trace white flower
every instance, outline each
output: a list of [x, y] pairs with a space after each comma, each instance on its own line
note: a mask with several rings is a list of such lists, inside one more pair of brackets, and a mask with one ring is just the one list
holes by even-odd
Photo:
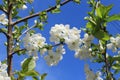
[[120, 47], [120, 37], [118, 35], [116, 38], [112, 37], [110, 37], [110, 42], [111, 43], [107, 44], [107, 48], [110, 49], [112, 49], [113, 52], [116, 52], [118, 47], [119, 49]]
[[94, 38], [94, 36], [92, 35], [90, 35], [86, 33], [85, 35], [84, 33], [84, 36], [83, 41], [85, 45], [89, 47], [91, 43], [91, 42]]
[[59, 43], [61, 38], [62, 40], [64, 37], [64, 40], [67, 36], [68, 38], [69, 30], [69, 25], [65, 25], [61, 24], [60, 25], [56, 24], [55, 26], [51, 28], [50, 33], [51, 36], [50, 39], [51, 42]]
[[0, 61], [0, 71], [5, 71], [7, 69], [7, 65], [6, 64], [2, 64]]
[[24, 5], [22, 6], [22, 10], [24, 10], [28, 8], [26, 7], [28, 6]]
[[113, 52], [116, 52], [117, 50], [116, 45], [115, 47], [114, 43], [110, 43], [106, 45], [108, 46], [107, 47], [108, 49], [112, 49]]
[[59, 45], [56, 50], [56, 53], [59, 54], [65, 54], [65, 48], [64, 50], [63, 45]]
[[51, 42], [60, 43], [60, 40], [63, 39], [65, 40], [64, 44], [65, 42], [71, 50], [77, 50], [81, 44], [82, 42], [80, 38], [80, 34], [81, 30], [79, 30], [75, 27], [74, 27], [71, 29], [70, 30], [69, 25], [65, 25], [61, 24], [60, 25], [56, 24], [55, 26], [51, 28], [50, 34], [51, 34], [50, 40]]
[[41, 48], [45, 45], [46, 45], [45, 41], [47, 40], [43, 37], [42, 36], [41, 34], [35, 34], [31, 36], [31, 42], [35, 45], [36, 45], [40, 48]]
[[85, 69], [86, 76], [86, 80], [95, 80], [96, 76], [94, 72], [93, 71], [89, 69], [89, 65], [87, 64], [85, 64], [84, 71]]
[[96, 74], [96, 79], [94, 80], [103, 80], [100, 76], [102, 75], [100, 71], [99, 70]]
[[7, 65], [6, 64], [2, 64], [0, 61], [0, 80], [11, 80], [9, 76], [8, 78], [7, 70], [5, 69], [7, 69]]
[[83, 46], [77, 50], [76, 51], [75, 56], [76, 58], [80, 58], [81, 60], [85, 60], [91, 58], [91, 57], [90, 53], [91, 49], [85, 46]]
[[117, 36], [116, 39], [116, 45], [119, 49], [120, 47], [120, 36]]
[[40, 54], [43, 55], [46, 51], [47, 53], [47, 49], [45, 48], [41, 49], [40, 50]]
[[0, 17], [0, 23], [4, 25], [8, 24], [8, 19], [7, 19], [5, 14], [1, 14]]
[[41, 48], [46, 45], [45, 41], [47, 40], [43, 37], [42, 36], [41, 34], [33, 34], [31, 37], [29, 33], [27, 33], [25, 37], [23, 39], [24, 46], [26, 50], [27, 50], [29, 55], [33, 55], [33, 56], [37, 57], [37, 53], [39, 49], [40, 48]]
[[68, 45], [69, 49], [74, 50], [75, 50], [79, 49], [79, 45], [80, 46], [82, 42], [81, 39], [77, 38], [79, 39], [77, 39], [73, 37], [73, 39], [71, 39], [67, 40], [66, 44]]
[[62, 54], [58, 54], [51, 50], [48, 50], [48, 55], [43, 58], [48, 62], [46, 63], [50, 66], [52, 66], [57, 65], [60, 60], [62, 60]]

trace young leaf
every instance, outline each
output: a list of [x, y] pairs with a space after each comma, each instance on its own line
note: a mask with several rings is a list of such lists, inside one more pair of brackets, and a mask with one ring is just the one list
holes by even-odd
[[107, 22], [115, 21], [116, 20], [120, 20], [120, 14], [116, 14], [116, 15], [109, 16], [107, 19]]
[[73, 0], [75, 3], [80, 4], [80, 0]]
[[35, 68], [36, 64], [34, 59], [32, 58], [34, 57], [31, 57], [27, 59], [23, 62], [22, 67], [23, 73], [25, 71], [26, 72], [30, 70], [33, 70]]
[[107, 39], [108, 41], [110, 37], [109, 34], [101, 30], [97, 31], [94, 33], [93, 34], [95, 37], [101, 40], [107, 41]]

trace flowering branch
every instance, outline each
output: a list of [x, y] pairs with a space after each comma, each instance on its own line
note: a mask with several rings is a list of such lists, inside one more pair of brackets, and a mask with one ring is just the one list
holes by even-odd
[[[13, 26], [21, 22], [25, 21], [34, 17], [39, 16], [39, 14], [42, 12], [38, 12], [38, 13], [33, 14], [29, 16], [23, 18], [19, 20], [17, 20], [17, 21], [12, 23]], [[55, 6], [50, 8], [49, 8], [44, 11], [49, 12], [55, 9], [57, 6]], [[66, 0], [60, 4], [62, 6], [66, 4], [71, 1], [73, 0]]]

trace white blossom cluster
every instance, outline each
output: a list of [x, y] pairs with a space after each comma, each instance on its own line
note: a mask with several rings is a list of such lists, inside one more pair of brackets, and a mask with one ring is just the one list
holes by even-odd
[[42, 48], [46, 45], [45, 41], [47, 40], [43, 37], [42, 36], [39, 32], [39, 34], [36, 34], [30, 35], [28, 32], [25, 37], [23, 39], [24, 46], [26, 50], [27, 50], [29, 55], [33, 55], [33, 56], [37, 57], [37, 52], [38, 52], [40, 48]]
[[[63, 56], [64, 53], [65, 55], [65, 52], [64, 45], [59, 43], [61, 43], [61, 40], [63, 40], [62, 43], [67, 44], [68, 48], [71, 50], [75, 51], [75, 56], [76, 58], [85, 59], [89, 58], [92, 56], [88, 53], [90, 53], [92, 49], [90, 48], [91, 44], [91, 43], [94, 38], [93, 36], [86, 33], [84, 36], [84, 37], [82, 40], [80, 37], [81, 30], [80, 30], [75, 27], [74, 26], [71, 30], [69, 25], [65, 25], [61, 24], [59, 25], [57, 24], [51, 28], [50, 33], [51, 36], [50, 39], [51, 42], [55, 42], [55, 44], [61, 44], [57, 46], [56, 50], [52, 48], [54, 47], [54, 46], [50, 49], [44, 48], [40, 50], [41, 55], [42, 54], [46, 52], [47, 50], [48, 54], [45, 55], [44, 58], [49, 66], [52, 66], [58, 64], [58, 62], [62, 60]], [[30, 56], [31, 55], [37, 56], [37, 53], [39, 49], [46, 45], [45, 41], [46, 41], [44, 37], [43, 38], [41, 34], [34, 34], [30, 36], [30, 35], [28, 32], [25, 37], [23, 39], [24, 45], [27, 50]]]
[[76, 50], [75, 56], [76, 58], [80, 58], [81, 60], [85, 59], [83, 60], [90, 58], [91, 58], [90, 52], [93, 50], [90, 48], [91, 43], [94, 38], [93, 36], [86, 33], [85, 35], [84, 33], [84, 38], [82, 40], [83, 46], [82, 44], [80, 48]]
[[101, 72], [98, 71], [96, 74], [91, 70], [90, 69], [88, 64], [86, 64], [85, 67], [86, 79], [87, 80], [104, 80], [99, 76], [101, 76]]
[[0, 80], [12, 80], [10, 79], [12, 78], [8, 77], [7, 71], [6, 68], [7, 70], [7, 65], [6, 64], [2, 64], [0, 61]]
[[57, 51], [49, 50], [48, 51], [48, 56], [47, 54], [44, 58], [47, 62], [48, 65], [51, 66], [57, 65], [59, 61], [61, 61], [63, 59], [63, 55], [65, 52], [65, 48], [64, 50], [63, 45], [59, 45], [56, 50]]
[[120, 47], [120, 36], [115, 37], [117, 38], [111, 37], [110, 38], [110, 42], [111, 43], [107, 44], [107, 48], [113, 50], [111, 51], [116, 52], [118, 47], [119, 49]]
[[81, 44], [82, 42], [80, 38], [80, 34], [81, 30], [79, 30], [75, 27], [74, 26], [71, 30], [69, 25], [65, 25], [61, 24], [60, 25], [56, 24], [55, 26], [51, 28], [50, 35], [51, 35], [50, 40], [52, 42], [59, 43], [61, 39], [64, 39], [66, 44], [68, 45], [69, 49], [73, 50], [77, 50]]
[[75, 57], [77, 58], [84, 59], [92, 57], [89, 55], [89, 54], [92, 49], [90, 47], [91, 43], [94, 38], [93, 36], [86, 33], [87, 34], [85, 34], [83, 39], [79, 38], [82, 36], [80, 36], [81, 30], [80, 30], [75, 27], [74, 26], [71, 30], [69, 25], [65, 25], [61, 24], [59, 25], [57, 24], [51, 28], [50, 35], [51, 35], [50, 40], [51, 42], [60, 43], [60, 40], [63, 39], [65, 40], [64, 43], [67, 44], [69, 49], [75, 51]]
[[8, 19], [7, 19], [5, 14], [1, 14], [0, 17], [0, 23], [4, 25], [7, 25], [8, 23]]

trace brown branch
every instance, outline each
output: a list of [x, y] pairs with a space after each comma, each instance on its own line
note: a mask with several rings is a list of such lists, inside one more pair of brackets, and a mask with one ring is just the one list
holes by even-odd
[[[17, 20], [17, 21], [12, 23], [13, 26], [21, 22], [25, 21], [34, 17], [39, 16], [39, 14], [42, 12], [38, 12], [38, 13], [33, 14], [29, 16], [23, 18], [19, 20]], [[49, 8], [44, 11], [49, 12], [55, 9], [57, 7], [55, 6], [50, 8]], [[62, 6], [66, 4], [71, 1], [73, 0], [66, 0], [60, 4]]]
[[9, 76], [12, 76], [12, 54], [11, 56], [12, 52], [13, 41], [12, 32], [12, 24], [11, 26], [12, 22], [12, 2], [11, 4], [10, 0], [8, 0], [8, 12], [7, 10], [8, 14], [7, 13], [8, 21], [8, 30], [7, 34], [9, 35], [7, 38], [7, 44], [8, 42], [7, 49], [7, 62], [8, 66], [7, 71]]
[[6, 14], [8, 14], [6, 10], [4, 10], [1, 6], [0, 9], [2, 11]]

